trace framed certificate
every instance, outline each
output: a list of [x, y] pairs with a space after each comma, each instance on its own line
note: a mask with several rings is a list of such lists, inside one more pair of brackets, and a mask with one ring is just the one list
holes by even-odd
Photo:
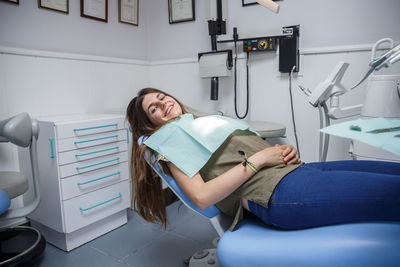
[[64, 13], [68, 14], [69, 12], [69, 1], [67, 0], [38, 0], [38, 4], [39, 8], [42, 8], [50, 10]]
[[0, 1], [11, 3], [18, 5], [19, 5], [19, 0], [2, 0]]
[[190, 21], [194, 21], [195, 19], [195, 5], [194, 0], [168, 0], [169, 18], [169, 24]]
[[81, 17], [83, 17], [92, 19], [102, 21], [107, 23], [108, 19], [108, 0], [81, 0]]
[[125, 23], [133, 25], [138, 26], [139, 14], [139, 0], [119, 0], [119, 22]]

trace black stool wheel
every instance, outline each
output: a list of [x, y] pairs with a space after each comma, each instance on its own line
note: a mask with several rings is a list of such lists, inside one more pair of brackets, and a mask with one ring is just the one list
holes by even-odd
[[45, 248], [46, 242], [44, 238], [39, 231], [34, 228], [26, 226], [17, 226], [19, 227], [0, 229], [0, 266], [31, 266], [35, 265], [35, 261], [43, 254]]

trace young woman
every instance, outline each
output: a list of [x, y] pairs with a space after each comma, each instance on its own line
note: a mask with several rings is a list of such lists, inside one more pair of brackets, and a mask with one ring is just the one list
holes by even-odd
[[[233, 131], [221, 144], [202, 167], [191, 177], [171, 160], [155, 151], [160, 164], [166, 172], [174, 177], [182, 189], [195, 205], [202, 209], [214, 204], [224, 213], [233, 217], [231, 231], [242, 217], [243, 208], [258, 216], [264, 223], [283, 229], [296, 229], [324, 225], [360, 221], [387, 220], [400, 221], [400, 164], [380, 161], [348, 161], [301, 163], [295, 147], [288, 145], [277, 145], [272, 147], [249, 129], [238, 129]], [[162, 91], [152, 88], [145, 88], [140, 91], [127, 107], [127, 118], [131, 126], [133, 138], [132, 163], [132, 180], [135, 188], [134, 199], [134, 207], [143, 218], [150, 222], [161, 222], [165, 226], [167, 222], [164, 199], [160, 179], [145, 162], [143, 153], [150, 148], [144, 144], [138, 145], [136, 141], [142, 136], [154, 136], [164, 130], [166, 125], [171, 125], [184, 119], [192, 123], [198, 119], [189, 114], [181, 103], [173, 97]], [[171, 135], [164, 142], [180, 142]], [[191, 153], [183, 156], [189, 164], [192, 159]], [[233, 119], [229, 119], [228, 124], [235, 124]]]

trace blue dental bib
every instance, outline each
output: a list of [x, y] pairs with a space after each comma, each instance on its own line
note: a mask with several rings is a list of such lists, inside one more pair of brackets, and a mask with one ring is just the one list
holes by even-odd
[[194, 119], [192, 114], [183, 114], [175, 121], [168, 123], [161, 128], [147, 139], [144, 144], [165, 157], [189, 177], [193, 177], [207, 162], [211, 156], [222, 144], [230, 134], [236, 130], [248, 130], [258, 135], [245, 121], [230, 118], [217, 115], [206, 116]]

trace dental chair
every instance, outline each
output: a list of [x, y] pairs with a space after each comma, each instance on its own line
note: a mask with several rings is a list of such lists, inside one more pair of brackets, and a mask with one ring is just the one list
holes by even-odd
[[[212, 257], [216, 254], [212, 248], [191, 257], [189, 267], [212, 266], [220, 265], [224, 267], [285, 266], [307, 267], [314, 266], [400, 266], [400, 222], [368, 222], [344, 224], [310, 228], [301, 230], [280, 230], [267, 226], [255, 218], [244, 218], [231, 233], [228, 229], [232, 219], [225, 215], [214, 205], [202, 210], [192, 203], [173, 178], [163, 173], [154, 156], [149, 153], [146, 158], [147, 162], [160, 177], [186, 206], [192, 210], [208, 218], [220, 237], [217, 249], [217, 261]], [[141, 144], [144, 140], [140, 138], [137, 143]]]
[[[10, 200], [27, 192], [29, 186], [28, 179], [22, 173], [16, 172], [0, 172], [0, 223], [4, 223], [4, 221], [16, 218], [24, 217], [34, 211], [39, 204], [40, 198], [38, 183], [38, 169], [36, 143], [39, 132], [38, 124], [36, 120], [32, 120], [27, 113], [22, 113], [8, 119], [0, 121], [0, 142], [9, 142], [22, 147], [29, 147], [30, 153], [33, 182], [34, 196], [30, 203], [20, 208], [14, 208], [10, 209]], [[26, 226], [18, 226], [14, 227], [0, 229], [0, 266], [32, 266], [43, 253], [46, 243], [44, 237], [36, 229]]]

